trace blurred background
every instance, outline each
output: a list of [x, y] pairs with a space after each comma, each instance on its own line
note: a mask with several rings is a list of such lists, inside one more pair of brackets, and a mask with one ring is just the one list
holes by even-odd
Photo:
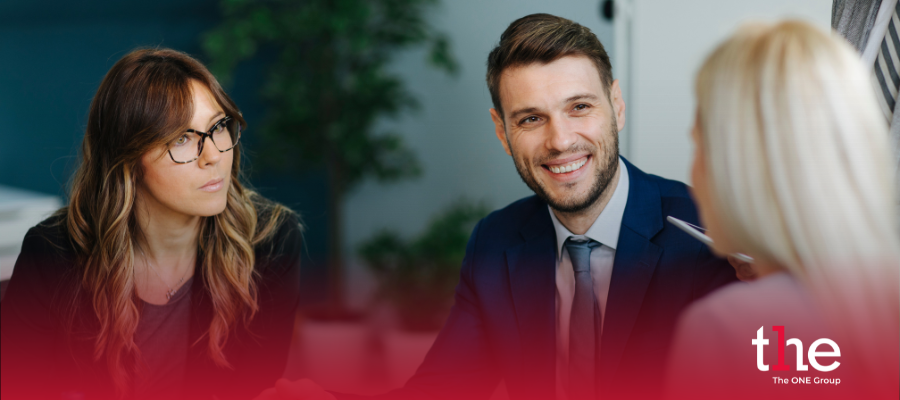
[[168, 47], [187, 52], [209, 65], [250, 123], [241, 143], [251, 185], [265, 196], [299, 211], [306, 229], [303, 271], [303, 305], [286, 377], [310, 377], [333, 389], [372, 393], [401, 385], [413, 372], [434, 339], [450, 305], [466, 240], [476, 221], [491, 211], [530, 194], [496, 139], [489, 116], [490, 98], [484, 80], [486, 56], [510, 22], [529, 13], [546, 12], [571, 19], [591, 29], [603, 42], [613, 62], [613, 75], [621, 81], [627, 108], [626, 128], [620, 135], [621, 154], [649, 173], [687, 182], [692, 149], [688, 134], [693, 118], [692, 80], [695, 70], [710, 49], [744, 20], [801, 17], [827, 30], [830, 24], [830, 0], [615, 0], [452, 0], [221, 0], [159, 0], [151, 2], [32, 0], [0, 1], [0, 279], [9, 279], [24, 232], [66, 202], [66, 186], [75, 167], [90, 101], [105, 73], [121, 56], [138, 47]]

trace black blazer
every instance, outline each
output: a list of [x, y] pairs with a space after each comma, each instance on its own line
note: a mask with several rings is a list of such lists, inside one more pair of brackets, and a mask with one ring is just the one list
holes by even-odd
[[[480, 221], [470, 237], [451, 314], [423, 363], [404, 388], [387, 394], [383, 398], [487, 399], [503, 378], [511, 400], [553, 399], [555, 395], [555, 346], [556, 248], [555, 233], [546, 203], [533, 196], [518, 201]], [[695, 207], [685, 184], [646, 174], [625, 160], [629, 175], [630, 187], [614, 261], [598, 365], [599, 398], [645, 399], [657, 396], [677, 317], [688, 304], [721, 286], [736, 280], [734, 269], [724, 260], [713, 256], [707, 247], [664, 220], [669, 215], [696, 224], [698, 219]], [[341, 399], [353, 399], [359, 396], [337, 394]]]
[[[113, 399], [114, 391], [104, 356], [96, 361], [93, 356], [94, 343], [92, 338], [99, 330], [88, 294], [74, 295], [80, 284], [80, 275], [73, 262], [75, 255], [67, 233], [57, 217], [52, 217], [27, 232], [2, 305], [2, 344], [2, 396], [4, 400], [17, 398], [38, 399], [61, 399], [61, 393], [82, 394], [84, 400]], [[192, 285], [191, 310], [185, 398], [198, 399], [249, 399], [274, 383], [284, 372], [293, 330], [294, 315], [299, 301], [301, 232], [297, 217], [291, 214], [268, 243], [258, 245], [255, 250], [259, 292], [259, 310], [247, 329], [240, 323], [229, 335], [224, 352], [233, 369], [218, 368], [206, 353], [208, 341], [205, 334], [213, 315], [213, 309], [198, 261]], [[64, 322], [67, 315], [75, 315], [74, 333], [68, 334]]]

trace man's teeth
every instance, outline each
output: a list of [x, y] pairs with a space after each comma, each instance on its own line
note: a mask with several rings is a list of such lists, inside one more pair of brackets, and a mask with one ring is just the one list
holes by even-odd
[[578, 169], [582, 167], [587, 161], [587, 157], [586, 157], [579, 160], [577, 160], [571, 163], [560, 166], [549, 166], [548, 168], [554, 173], [565, 173], [573, 171]]

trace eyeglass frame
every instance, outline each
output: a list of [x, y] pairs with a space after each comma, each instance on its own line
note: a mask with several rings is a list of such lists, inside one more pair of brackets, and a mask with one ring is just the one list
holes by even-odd
[[215, 149], [221, 153], [229, 151], [236, 147], [239, 143], [241, 135], [241, 126], [238, 120], [238, 132], [233, 144], [230, 148], [223, 150], [218, 149], [212, 136], [214, 131], [219, 125], [226, 124], [234, 118], [230, 116], [226, 116], [218, 121], [218, 122], [211, 127], [209, 131], [205, 132], [192, 129], [188, 129], [184, 132], [194, 133], [200, 136], [200, 141], [198, 147], [198, 153], [196, 157], [188, 161], [179, 161], [175, 160], [170, 149], [167, 148], [167, 153], [169, 154], [172, 161], [179, 164], [185, 164], [190, 163], [199, 159], [202, 153], [206, 138], [208, 137], [213, 144]]

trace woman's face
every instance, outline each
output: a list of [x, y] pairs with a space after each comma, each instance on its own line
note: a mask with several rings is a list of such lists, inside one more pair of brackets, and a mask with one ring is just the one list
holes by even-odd
[[[234, 151], [219, 152], [211, 141], [207, 138], [199, 158], [190, 163], [182, 164], [176, 163], [169, 157], [165, 145], [144, 154], [141, 160], [144, 173], [139, 193], [142, 202], [152, 214], [165, 213], [181, 214], [185, 216], [212, 216], [224, 211], [231, 182], [231, 174]], [[220, 120], [225, 117], [224, 112], [208, 89], [198, 81], [191, 81], [192, 97], [194, 111], [189, 128], [201, 132], [207, 132]]]
[[691, 171], [691, 193], [697, 205], [701, 224], [707, 228], [706, 234], [715, 242], [711, 249], [718, 255], [723, 256], [734, 251], [731, 247], [730, 242], [722, 233], [723, 231], [720, 227], [720, 219], [712, 204], [713, 195], [709, 186], [709, 173], [704, 155], [704, 146], [700, 129], [699, 110], [696, 114], [695, 122], [691, 134], [695, 146], [694, 155]]

